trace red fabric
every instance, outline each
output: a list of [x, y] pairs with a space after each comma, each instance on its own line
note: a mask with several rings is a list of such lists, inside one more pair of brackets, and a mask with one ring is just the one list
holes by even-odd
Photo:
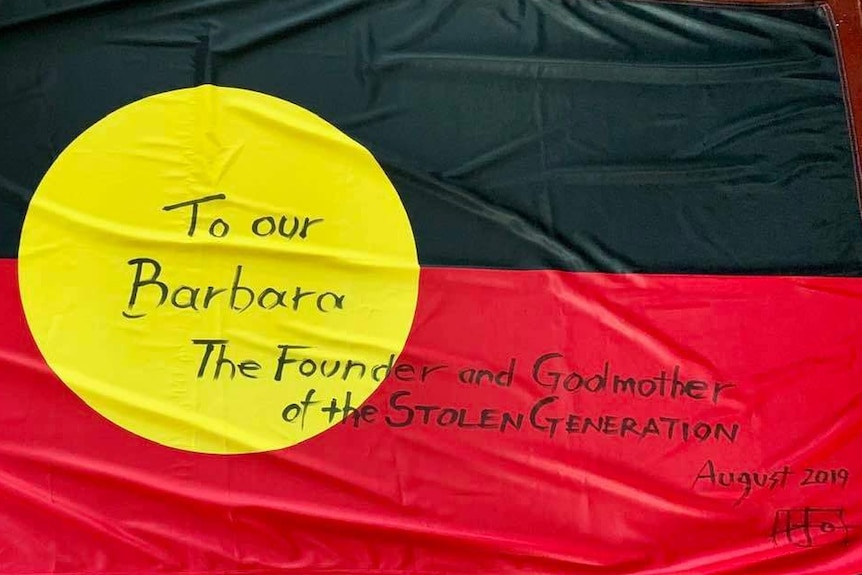
[[[862, 332], [856, 318], [862, 310], [862, 280], [842, 278], [641, 276], [581, 273], [423, 269], [415, 325], [400, 363], [450, 366], [430, 373], [425, 383], [399, 381], [391, 375], [367, 403], [381, 408], [374, 422], [354, 424], [354, 419], [289, 450], [255, 455], [207, 456], [165, 448], [122, 430], [87, 407], [48, 370], [29, 336], [18, 295], [14, 260], [0, 260], [0, 364], [0, 426], [0, 534], [15, 545], [0, 545], [0, 562], [14, 573], [172, 571], [265, 573], [273, 571], [347, 573], [356, 565], [376, 565], [378, 573], [496, 573], [513, 568], [532, 573], [748, 574], [771, 573], [846, 575], [862, 571], [862, 547], [858, 546], [862, 484], [857, 435], [862, 427]], [[608, 360], [610, 374], [654, 377], [679, 365], [679, 379], [734, 384], [713, 395], [635, 398], [618, 392], [554, 391], [538, 384], [530, 375], [534, 359], [552, 351], [566, 356], [547, 365], [596, 375]], [[584, 417], [604, 414], [646, 422], [650, 416], [739, 425], [736, 441], [675, 437], [604, 432], [568, 433], [562, 420], [551, 438], [545, 417], [571, 414]], [[450, 406], [469, 410], [463, 423], [478, 422], [483, 407], [525, 414], [522, 429], [456, 428], [422, 423], [417, 411], [413, 425], [393, 428], [407, 413], [387, 406], [393, 393], [404, 390], [398, 404]], [[773, 489], [714, 486], [703, 476], [710, 460], [717, 471], [776, 473], [787, 464], [793, 473]], [[457, 369], [473, 365], [506, 368], [516, 358], [512, 385], [459, 383]], [[540, 411], [539, 425], [531, 425], [528, 414], [539, 399], [558, 396]], [[816, 507], [804, 531], [801, 516], [782, 511]], [[827, 484], [799, 485], [818, 478], [815, 470], [827, 471]]]

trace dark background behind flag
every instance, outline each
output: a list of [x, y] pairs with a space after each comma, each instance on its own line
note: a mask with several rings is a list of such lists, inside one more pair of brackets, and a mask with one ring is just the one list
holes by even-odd
[[[190, 2], [13, 1], [0, 3], [0, 327], [0, 571], [11, 573], [303, 573], [399, 575], [443, 573], [845, 575], [862, 571], [862, 495], [859, 459], [862, 289], [859, 278], [862, 239], [850, 121], [853, 109], [844, 92], [860, 84], [862, 34], [855, 2], [755, 7], [608, 1]], [[28, 200], [54, 159], [81, 132], [116, 108], [155, 93], [205, 83], [246, 88], [278, 96], [313, 111], [366, 146], [384, 167], [406, 205], [422, 265], [417, 320], [403, 355], [404, 361], [497, 364], [515, 353], [522, 363], [550, 350], [570, 352], [577, 367], [600, 369], [608, 357], [623, 372], [650, 374], [663, 365], [684, 364], [691, 377], [740, 382], [725, 404], [695, 408], [677, 400], [646, 405], [575, 394], [559, 398], [554, 410], [743, 421], [743, 431], [736, 444], [641, 441], [562, 432], [551, 441], [537, 429], [506, 435], [472, 429], [341, 425], [305, 443], [281, 451], [235, 458], [178, 452], [132, 435], [92, 411], [53, 375], [31, 340], [19, 299], [15, 257]], [[693, 487], [692, 477], [707, 459], [735, 472], [793, 465], [797, 484], [806, 468], [849, 469], [848, 485], [757, 492], [737, 506], [738, 492]], [[490, 406], [487, 390], [446, 384], [418, 389], [389, 378], [368, 402], [385, 410], [393, 393], [409, 388], [414, 404]], [[809, 546], [791, 521], [785, 534], [773, 523], [809, 507], [843, 510], [849, 535]], [[547, 393], [526, 377], [493, 396], [494, 408], [526, 411]]]

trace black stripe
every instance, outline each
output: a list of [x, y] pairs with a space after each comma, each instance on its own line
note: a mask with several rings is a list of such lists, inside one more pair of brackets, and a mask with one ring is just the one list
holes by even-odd
[[381, 161], [402, 196], [415, 230], [422, 264], [605, 271], [859, 275], [862, 271], [862, 233], [846, 112], [831, 29], [822, 8], [725, 8], [631, 2], [537, 0], [533, 1], [359, 2], [344, 0], [288, 2], [210, 2], [181, 0], [167, 3], [68, 2], [56, 18], [27, 2], [9, 2], [0, 11], [3, 46], [0, 62], [0, 257], [15, 257], [26, 202], [55, 155], [82, 130], [112, 110], [144, 96], [205, 81], [263, 91], [312, 109], [367, 146]]

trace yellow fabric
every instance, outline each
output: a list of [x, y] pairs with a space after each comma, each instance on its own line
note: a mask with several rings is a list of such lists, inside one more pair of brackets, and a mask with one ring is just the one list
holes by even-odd
[[282, 448], [308, 439], [339, 422], [340, 417], [307, 407], [310, 402], [351, 393], [350, 403], [356, 407], [379, 386], [392, 356], [402, 351], [416, 307], [419, 268], [410, 223], [396, 192], [371, 153], [332, 126], [299, 106], [256, 92], [208, 85], [151, 96], [122, 108], [94, 125], [65, 150], [39, 186], [26, 218], [20, 250], [20, 285], [28, 322], [46, 361], [80, 397], [114, 423], [159, 443], [180, 449], [209, 453], [244, 453]]

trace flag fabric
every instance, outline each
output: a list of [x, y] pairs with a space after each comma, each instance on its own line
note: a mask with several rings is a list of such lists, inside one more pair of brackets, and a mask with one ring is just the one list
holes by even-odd
[[12, 0], [0, 6], [0, 572], [17, 575], [309, 573], [399, 575], [440, 573], [850, 575], [862, 572], [862, 355], [862, 228], [853, 115], [858, 108], [862, 30], [853, 2], [747, 5], [626, 0], [252, 1], [183, 0], [152, 2]]

